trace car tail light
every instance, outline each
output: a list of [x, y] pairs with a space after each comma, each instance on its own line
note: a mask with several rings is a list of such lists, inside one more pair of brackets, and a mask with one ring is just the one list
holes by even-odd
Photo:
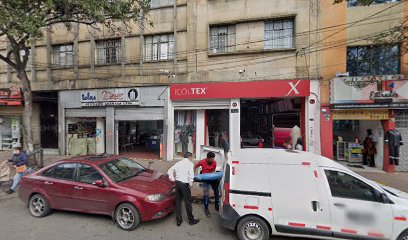
[[229, 204], [229, 200], [230, 188], [230, 183], [224, 183], [223, 196], [224, 200], [223, 198], [223, 203], [224, 205]]
[[223, 188], [222, 201], [224, 205], [227, 204], [229, 204], [230, 190], [230, 165], [228, 164], [226, 164], [224, 175], [223, 184]]

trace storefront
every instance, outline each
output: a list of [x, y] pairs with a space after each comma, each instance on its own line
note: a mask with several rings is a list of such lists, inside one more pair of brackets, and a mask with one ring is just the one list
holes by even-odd
[[192, 152], [196, 159], [200, 159], [200, 151], [202, 146], [211, 146], [221, 148], [226, 152], [230, 150], [235, 151], [244, 148], [282, 148], [285, 141], [291, 138], [290, 134], [293, 127], [298, 126], [302, 135], [301, 142], [305, 150], [320, 153], [320, 135], [319, 128], [320, 120], [319, 116], [318, 81], [302, 80], [275, 80], [273, 81], [237, 82], [221, 83], [185, 84], [174, 84], [170, 86], [170, 100], [167, 109], [169, 135], [166, 155], [167, 159], [174, 159], [181, 158], [186, 151]]
[[164, 107], [166, 100], [166, 87], [137, 87], [133, 88], [122, 88], [69, 91], [63, 91], [59, 93], [59, 122], [62, 127], [59, 138], [61, 154], [78, 155], [107, 153], [116, 154], [126, 154], [136, 158], [157, 159], [161, 157], [160, 151], [164, 143], [166, 131], [163, 126], [164, 116]]
[[23, 111], [22, 96], [21, 91], [19, 87], [13, 87], [9, 89], [0, 89], [0, 150], [11, 150], [14, 144], [18, 143], [21, 144], [23, 143], [22, 121]]
[[375, 151], [375, 167], [392, 173], [395, 169], [399, 171], [408, 171], [408, 162], [406, 150], [403, 146], [400, 149], [401, 156], [398, 167], [390, 163], [389, 147], [386, 140], [388, 132], [395, 129], [399, 130], [404, 140], [408, 137], [405, 129], [405, 112], [408, 107], [408, 81], [401, 76], [381, 76], [377, 77], [348, 77], [331, 79], [331, 108], [333, 116], [333, 141], [334, 159], [339, 160], [346, 161], [350, 164], [361, 164], [366, 154], [368, 147], [364, 152], [364, 141], [370, 130], [372, 133]]

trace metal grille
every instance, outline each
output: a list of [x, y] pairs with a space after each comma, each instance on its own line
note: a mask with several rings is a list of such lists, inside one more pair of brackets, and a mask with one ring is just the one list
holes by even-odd
[[396, 112], [396, 128], [401, 134], [403, 142], [404, 140], [404, 144], [400, 149], [400, 164], [401, 165], [396, 168], [397, 171], [408, 171], [408, 110], [400, 110]]

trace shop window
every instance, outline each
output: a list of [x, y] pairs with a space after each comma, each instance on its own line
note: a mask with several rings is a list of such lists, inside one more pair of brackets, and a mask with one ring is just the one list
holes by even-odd
[[113, 64], [120, 63], [121, 61], [121, 50], [122, 52], [121, 45], [121, 40], [119, 39], [114, 39], [112, 40], [105, 40], [96, 42], [96, 59], [97, 64]]
[[[293, 148], [297, 141], [299, 140], [302, 147], [300, 131], [301, 121], [301, 102], [303, 98], [278, 98], [274, 99], [245, 99], [241, 100], [241, 148]], [[292, 131], [296, 133], [293, 140], [291, 136]]]
[[392, 75], [400, 73], [400, 49], [398, 45], [379, 45], [375, 46], [367, 46], [349, 47], [347, 50], [347, 70], [351, 76], [358, 76], [381, 75]]
[[148, 61], [168, 60], [174, 58], [174, 35], [172, 34], [167, 34], [165, 35], [146, 36], [145, 39], [145, 60]]
[[230, 150], [229, 131], [229, 111], [224, 109], [218, 109], [216, 110], [206, 110], [206, 118], [207, 126], [206, 132], [208, 133], [205, 146], [207, 145], [224, 149], [225, 154]]
[[211, 53], [216, 53], [231, 52], [235, 51], [236, 41], [236, 26], [234, 25], [227, 25], [225, 26], [215, 26], [210, 28], [210, 45]]
[[18, 143], [22, 144], [22, 121], [20, 117], [16, 116], [2, 116], [4, 117], [0, 117], [0, 149], [3, 150], [8, 150], [12, 149], [13, 145], [13, 144]]
[[[378, 4], [389, 3], [400, 2], [400, 0], [372, 0], [370, 4]], [[359, 0], [348, 0], [347, 3], [348, 7], [353, 7], [361, 5], [359, 2]]]
[[67, 131], [68, 155], [87, 155], [96, 154], [96, 118], [67, 118]]
[[278, 49], [293, 48], [294, 28], [294, 19], [283, 19], [285, 20], [279, 19], [281, 20], [274, 20], [265, 22], [265, 49]]
[[196, 111], [192, 110], [175, 110], [175, 130], [174, 134], [175, 150], [175, 156], [181, 157], [187, 152], [191, 152], [195, 156], [197, 151], [196, 146]]
[[74, 46], [71, 44], [67, 44], [69, 45], [62, 45], [54, 46], [53, 49], [53, 64], [57, 67], [61, 67], [72, 66], [74, 61]]

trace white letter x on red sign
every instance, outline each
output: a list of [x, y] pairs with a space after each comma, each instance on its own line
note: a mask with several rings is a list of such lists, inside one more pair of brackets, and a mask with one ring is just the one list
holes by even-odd
[[298, 80], [295, 84], [292, 82], [288, 82], [291, 87], [290, 91], [284, 96], [286, 96], [290, 95], [293, 91], [295, 95], [296, 95], [300, 94], [296, 87], [297, 87], [301, 80]]

